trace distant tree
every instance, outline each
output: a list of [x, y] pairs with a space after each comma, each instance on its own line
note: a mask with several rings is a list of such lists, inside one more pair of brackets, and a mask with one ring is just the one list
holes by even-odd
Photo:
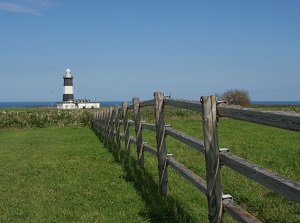
[[217, 94], [217, 99], [220, 100], [224, 100], [228, 102], [228, 104], [232, 104], [244, 106], [248, 105], [251, 103], [251, 99], [250, 98], [249, 93], [247, 90], [239, 89], [229, 89], [231, 90], [226, 90], [225, 92], [221, 94]]

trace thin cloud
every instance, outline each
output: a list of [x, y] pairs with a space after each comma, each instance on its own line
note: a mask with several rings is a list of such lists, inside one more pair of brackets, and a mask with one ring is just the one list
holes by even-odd
[[46, 10], [49, 10], [54, 7], [59, 6], [59, 2], [55, 1], [45, 0], [23, 0], [7, 1], [0, 0], [0, 10], [8, 11], [14, 13], [23, 13], [38, 16], [43, 16], [42, 12]]

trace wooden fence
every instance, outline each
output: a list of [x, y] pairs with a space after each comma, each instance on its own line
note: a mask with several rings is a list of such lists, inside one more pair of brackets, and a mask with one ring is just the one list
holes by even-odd
[[[223, 212], [225, 211], [238, 222], [261, 222], [253, 216], [248, 213], [235, 203], [230, 195], [223, 195], [221, 188], [220, 170], [220, 166], [224, 165], [282, 195], [290, 199], [295, 202], [300, 203], [300, 183], [268, 170], [256, 164], [250, 162], [230, 153], [228, 149], [220, 149], [218, 144], [217, 117], [228, 117], [277, 127], [296, 131], [300, 131], [300, 114], [281, 112], [262, 111], [236, 106], [228, 106], [226, 102], [217, 102], [215, 96], [203, 96], [200, 101], [193, 101], [164, 97], [163, 93], [155, 91], [153, 100], [142, 101], [138, 98], [133, 98], [133, 104], [129, 106], [127, 102], [123, 102], [121, 106], [117, 105], [104, 110], [94, 113], [94, 129], [101, 135], [116, 143], [119, 148], [121, 144], [121, 140], [125, 140], [125, 150], [127, 155], [130, 155], [130, 144], [133, 143], [137, 145], [138, 161], [141, 166], [144, 166], [144, 151], [147, 151], [156, 156], [158, 160], [159, 184], [161, 195], [168, 195], [168, 166], [173, 168], [202, 192], [207, 195], [208, 201], [208, 217], [210, 222], [222, 222]], [[204, 140], [203, 141], [165, 125], [164, 118], [164, 105], [167, 105], [183, 109], [198, 111], [202, 113], [203, 131]], [[167, 153], [166, 146], [166, 135], [170, 136], [183, 143], [199, 151], [205, 155], [206, 171], [206, 179], [204, 180], [178, 161], [172, 155]], [[154, 106], [155, 110], [155, 124], [141, 122], [141, 108], [146, 106]], [[144, 129], [156, 131], [156, 140], [157, 144], [156, 148], [144, 142], [142, 131]], [[130, 136], [129, 129], [130, 125], [135, 127], [135, 137]], [[134, 120], [129, 120], [129, 109], [133, 109], [134, 113]], [[121, 134], [121, 125], [125, 126]]]

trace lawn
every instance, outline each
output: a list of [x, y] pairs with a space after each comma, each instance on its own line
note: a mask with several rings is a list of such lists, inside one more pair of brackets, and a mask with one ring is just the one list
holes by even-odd
[[103, 146], [90, 128], [51, 128], [16, 130], [0, 130], [0, 140], [1, 144], [0, 151], [0, 222], [147, 222], [145, 205], [130, 181], [125, 181], [123, 167], [115, 161], [109, 150]]
[[[82, 120], [91, 116], [84, 113], [78, 115], [52, 111], [48, 120], [44, 118], [49, 112], [35, 114], [33, 110], [28, 116], [26, 112], [16, 115], [8, 113], [3, 113], [2, 120], [8, 120], [11, 124], [5, 129], [0, 129], [0, 197], [0, 222], [173, 222], [207, 222], [207, 203], [206, 196], [199, 191], [173, 170], [169, 167], [169, 183], [170, 195], [166, 198], [161, 197], [158, 192], [157, 161], [155, 156], [145, 152], [145, 168], [140, 168], [136, 162], [137, 158], [134, 144], [131, 145], [131, 157], [124, 155], [124, 145], [119, 149], [102, 138], [98, 137], [89, 127], [90, 119], [85, 122], [75, 120]], [[300, 133], [221, 117], [218, 123], [219, 145], [224, 148], [229, 148], [232, 153], [295, 180], [300, 182]], [[222, 167], [221, 171], [223, 192], [232, 195], [236, 203], [264, 222], [289, 223], [300, 223], [300, 205], [293, 202], [238, 174], [226, 167]], [[167, 151], [175, 156], [178, 160], [205, 179], [205, 170], [204, 155], [167, 136]], [[170, 124], [175, 128], [201, 139], [203, 134], [202, 129], [201, 114], [176, 109], [166, 114], [166, 124]], [[156, 147], [155, 132], [147, 130], [143, 131], [144, 141]], [[145, 109], [141, 119], [153, 122], [153, 109], [150, 111]], [[16, 129], [29, 125], [17, 125], [27, 116], [30, 123], [35, 128]], [[229, 223], [234, 222], [230, 217], [225, 214], [224, 222]], [[45, 128], [36, 128], [36, 123], [42, 123]], [[134, 128], [130, 127], [131, 135], [134, 136]]]

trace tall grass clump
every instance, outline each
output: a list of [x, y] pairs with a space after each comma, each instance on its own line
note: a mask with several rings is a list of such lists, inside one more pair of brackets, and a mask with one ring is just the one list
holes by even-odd
[[55, 127], [68, 127], [72, 126], [91, 127], [92, 125], [93, 114], [94, 110], [58, 110], [54, 109], [42, 110], [37, 109], [33, 110], [32, 109], [28, 110], [11, 110], [13, 111], [6, 110], [0, 111], [0, 128], [15, 128], [19, 129], [26, 128], [34, 128]]

